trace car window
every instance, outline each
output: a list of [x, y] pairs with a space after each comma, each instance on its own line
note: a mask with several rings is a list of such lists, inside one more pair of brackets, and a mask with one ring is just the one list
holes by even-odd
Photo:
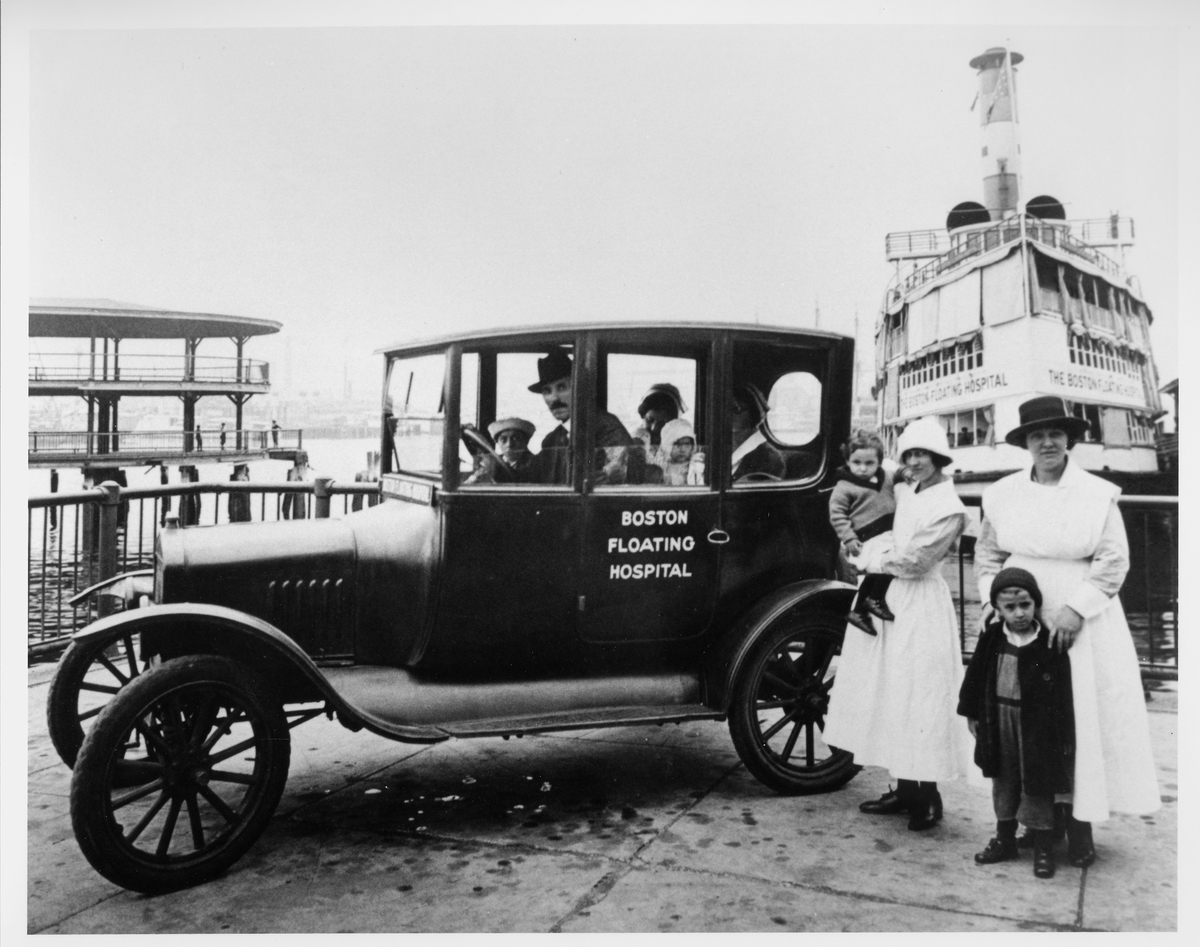
[[775, 382], [768, 396], [770, 429], [780, 444], [786, 447], [800, 447], [808, 445], [817, 437], [820, 431], [821, 384], [818, 378], [809, 371], [787, 373]]
[[[460, 424], [473, 428], [479, 438], [496, 451], [510, 469], [499, 468], [497, 460], [470, 435], [460, 437], [459, 470], [461, 487], [494, 488], [498, 486], [523, 489], [554, 487], [570, 488], [571, 482], [571, 451], [569, 411], [565, 426], [555, 417], [540, 390], [529, 390], [540, 382], [539, 365], [555, 347], [573, 359], [572, 345], [562, 345], [527, 351], [483, 350], [463, 353], [460, 410]], [[571, 401], [572, 387], [564, 395]]]
[[730, 395], [731, 476], [734, 487], [752, 486], [761, 483], [805, 480], [816, 476], [822, 469], [826, 447], [821, 426], [824, 373], [827, 359], [823, 350], [799, 346], [769, 345], [742, 341], [734, 346], [733, 390]]
[[398, 471], [440, 479], [442, 458], [441, 454], [444, 428], [444, 392], [445, 358], [443, 352], [427, 355], [393, 359], [389, 365], [387, 390], [385, 398], [385, 417], [392, 444], [394, 468]]
[[602, 352], [600, 362], [603, 398], [594, 426], [596, 471], [594, 482], [597, 489], [630, 486], [664, 489], [705, 486], [709, 481], [707, 468], [708, 440], [704, 425], [698, 424], [698, 397], [697, 380], [702, 358], [648, 351], [640, 352]]

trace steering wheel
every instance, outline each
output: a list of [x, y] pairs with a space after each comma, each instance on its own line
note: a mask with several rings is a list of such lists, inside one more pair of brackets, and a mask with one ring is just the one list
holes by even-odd
[[488, 437], [471, 424], [462, 424], [460, 431], [460, 436], [468, 451], [473, 454], [481, 453], [492, 460], [496, 479], [500, 482], [510, 482], [516, 480], [516, 472], [513, 467], [498, 454]]

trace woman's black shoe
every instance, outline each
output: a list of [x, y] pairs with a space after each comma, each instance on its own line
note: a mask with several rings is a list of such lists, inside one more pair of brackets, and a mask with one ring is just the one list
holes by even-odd
[[910, 814], [908, 829], [914, 831], [921, 831], [931, 828], [942, 820], [943, 814], [941, 795], [936, 793], [932, 797], [922, 798], [913, 803], [909, 810]]
[[1073, 867], [1084, 868], [1094, 863], [1096, 856], [1092, 836], [1091, 823], [1080, 821], [1070, 817], [1067, 823], [1068, 855], [1069, 862]]
[[1056, 869], [1052, 849], [1053, 845], [1052, 830], [1034, 830], [1034, 875], [1039, 878], [1046, 879], [1054, 877]]
[[891, 789], [877, 800], [869, 800], [859, 805], [860, 811], [868, 814], [883, 815], [891, 815], [902, 814], [910, 811], [910, 807], [914, 804], [912, 800], [901, 797], [897, 791]]

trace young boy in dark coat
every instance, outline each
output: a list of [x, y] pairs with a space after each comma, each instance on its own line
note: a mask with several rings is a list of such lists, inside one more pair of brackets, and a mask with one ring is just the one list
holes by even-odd
[[[861, 555], [867, 542], [890, 543], [896, 505], [892, 478], [882, 467], [884, 445], [877, 435], [867, 431], [857, 431], [841, 448], [847, 463], [836, 471], [838, 479], [829, 500], [829, 519], [843, 544], [839, 565], [840, 576], [853, 583], [855, 576], [851, 560]], [[867, 573], [862, 579], [848, 618], [852, 624], [871, 635], [877, 634], [870, 615], [891, 622], [895, 617], [886, 606], [884, 597], [893, 577], [885, 574]]]
[[1005, 568], [995, 576], [989, 594], [995, 613], [980, 637], [961, 686], [958, 714], [965, 716], [976, 739], [975, 762], [993, 782], [993, 802], [997, 820], [997, 834], [974, 860], [984, 866], [1018, 857], [1017, 822], [1030, 828], [1034, 844], [1034, 874], [1040, 878], [1052, 878], [1055, 872], [1052, 850], [1055, 794], [1071, 792], [1074, 763], [1074, 721], [1069, 656], [1050, 647], [1048, 630], [1036, 618], [1043, 599], [1034, 575], [1018, 568]]

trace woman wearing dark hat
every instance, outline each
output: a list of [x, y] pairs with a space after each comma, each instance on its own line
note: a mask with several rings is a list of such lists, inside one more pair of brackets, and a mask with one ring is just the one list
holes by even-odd
[[913, 484], [897, 483], [893, 548], [874, 549], [859, 562], [864, 571], [894, 575], [885, 599], [896, 620], [882, 622], [878, 636], [847, 635], [841, 652], [823, 736], [828, 744], [852, 752], [857, 764], [885, 767], [898, 782], [897, 789], [859, 806], [862, 811], [877, 815], [908, 814], [910, 830], [928, 829], [942, 819], [942, 802], [936, 783], [966, 775], [970, 769], [971, 739], [965, 720], [956, 714], [963, 673], [957, 622], [949, 588], [941, 573], [941, 563], [965, 527], [966, 513], [950, 479], [941, 470], [952, 462], [944, 429], [931, 417], [911, 423], [902, 434], [898, 446], [901, 462], [908, 466]]
[[975, 567], [984, 603], [993, 578], [1003, 567], [1023, 567], [1036, 577], [1044, 598], [1043, 614], [1056, 647], [1069, 650], [1076, 732], [1074, 795], [1057, 797], [1068, 837], [1069, 861], [1081, 868], [1095, 860], [1090, 823], [1105, 821], [1112, 811], [1143, 815], [1158, 810], [1160, 802], [1138, 662], [1118, 593], [1128, 570], [1128, 544], [1118, 504], [1119, 488], [1071, 463], [1068, 452], [1087, 428], [1087, 422], [1068, 413], [1062, 399], [1044, 395], [1020, 405], [1020, 425], [1007, 434], [1006, 441], [1031, 452], [1031, 466], [992, 484], [983, 494], [983, 521], [975, 552]]
[[678, 419], [688, 410], [679, 390], [675, 385], [668, 383], [653, 384], [640, 404], [638, 410], [639, 415], [643, 420], [643, 424], [634, 434], [635, 438], [642, 441], [647, 447], [660, 445], [661, 430], [667, 422]]

